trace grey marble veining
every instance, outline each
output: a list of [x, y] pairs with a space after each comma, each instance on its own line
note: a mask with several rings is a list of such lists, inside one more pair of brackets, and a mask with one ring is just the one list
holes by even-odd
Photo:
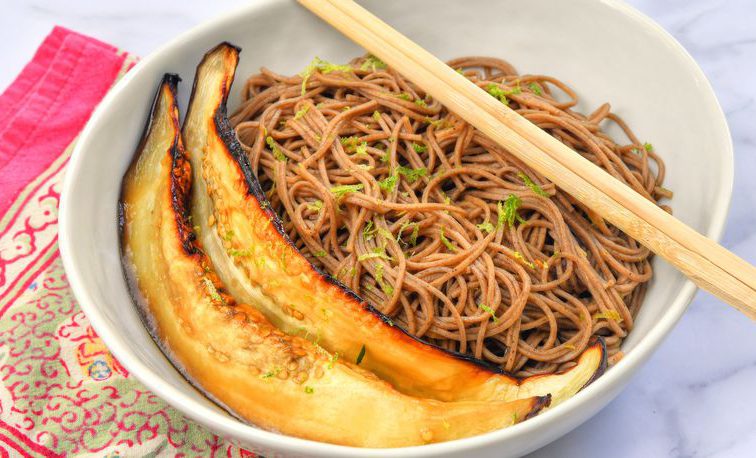
[[[706, 293], [699, 293], [681, 321], [652, 358], [617, 399], [585, 424], [561, 439], [532, 454], [532, 458], [563, 457], [756, 457], [756, 400], [752, 395], [756, 382], [756, 325]], [[683, 44], [698, 62], [711, 81], [728, 119], [735, 145], [735, 191], [723, 244], [752, 263], [756, 263], [756, 53], [756, 0], [630, 0], [631, 4], [655, 19]], [[59, 24], [104, 40], [139, 55], [145, 55], [164, 42], [206, 18], [244, 2], [240, 0], [226, 0], [222, 2], [132, 0], [125, 2], [32, 0], [28, 1], [0, 0], [0, 88], [7, 86], [54, 24]]]

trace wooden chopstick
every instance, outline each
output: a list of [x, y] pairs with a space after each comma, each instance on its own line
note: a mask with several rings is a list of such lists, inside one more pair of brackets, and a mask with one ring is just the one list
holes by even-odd
[[428, 52], [351, 0], [297, 0], [303, 5], [351, 39], [384, 61], [472, 125], [566, 192], [679, 269], [700, 287], [710, 292], [752, 318], [756, 320], [756, 268], [713, 241], [705, 237], [661, 209], [655, 204], [637, 193], [491, 96]]

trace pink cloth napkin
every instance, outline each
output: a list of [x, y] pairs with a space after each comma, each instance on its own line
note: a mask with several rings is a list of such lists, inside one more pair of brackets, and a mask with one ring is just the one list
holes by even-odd
[[109, 89], [137, 60], [112, 46], [57, 26], [41, 45], [32, 60], [0, 97], [0, 458], [11, 456], [72, 456], [89, 457], [140, 456], [253, 456], [245, 451], [188, 420], [139, 384], [110, 354], [78, 307], [67, 284], [57, 247], [57, 215], [60, 187], [73, 142], [96, 106]]

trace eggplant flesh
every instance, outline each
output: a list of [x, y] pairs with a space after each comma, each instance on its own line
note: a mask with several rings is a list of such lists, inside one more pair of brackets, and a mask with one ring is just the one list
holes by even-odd
[[271, 209], [227, 118], [226, 102], [238, 60], [238, 50], [229, 45], [220, 45], [207, 54], [198, 67], [188, 113], [183, 128], [188, 154], [194, 168], [195, 186], [192, 195], [192, 212], [204, 247], [222, 280], [237, 299], [253, 304], [272, 322], [286, 333], [304, 335], [317, 340], [319, 345], [349, 361], [356, 361], [362, 353], [361, 365], [406, 394], [448, 401], [469, 400], [512, 400], [530, 396], [552, 394], [552, 405], [556, 405], [576, 393], [602, 373], [606, 366], [605, 346], [600, 338], [588, 348], [574, 367], [562, 373], [518, 379], [468, 357], [446, 351], [417, 339], [394, 325], [391, 321], [342, 284], [313, 266], [291, 243], [278, 217]]
[[435, 400], [414, 398], [398, 392], [370, 372], [339, 359], [308, 340], [281, 332], [253, 307], [238, 302], [226, 291], [197, 242], [187, 213], [192, 178], [179, 130], [175, 75], [166, 75], [161, 84], [144, 135], [132, 164], [124, 178], [120, 206], [122, 260], [132, 293], [152, 335], [171, 362], [199, 389], [230, 412], [261, 427], [304, 438], [346, 445], [369, 447], [393, 447], [417, 445], [466, 437], [505, 427], [534, 415], [548, 404], [549, 397], [537, 396], [512, 402], [473, 402], [446, 403]]

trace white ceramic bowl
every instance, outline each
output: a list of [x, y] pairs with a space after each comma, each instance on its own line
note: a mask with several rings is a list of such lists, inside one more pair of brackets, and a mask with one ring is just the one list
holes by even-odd
[[[284, 73], [297, 73], [316, 55], [339, 63], [364, 52], [291, 0], [258, 0], [244, 8], [208, 22], [183, 35], [141, 61], [102, 101], [80, 138], [68, 168], [60, 210], [60, 248], [72, 289], [97, 332], [121, 363], [146, 386], [190, 418], [265, 455], [420, 457], [424, 456], [489, 456], [498, 458], [526, 453], [559, 437], [586, 420], [614, 398], [682, 315], [696, 288], [665, 263], [655, 260], [656, 275], [635, 328], [625, 343], [626, 358], [588, 388], [561, 405], [519, 425], [469, 439], [405, 449], [379, 450], [357, 449], [297, 439], [255, 428], [236, 420], [197, 393], [167, 361], [146, 332], [129, 297], [120, 267], [116, 215], [120, 182], [135, 149], [157, 81], [164, 72], [178, 72], [183, 78], [180, 100], [185, 108], [196, 65], [205, 52], [223, 39], [243, 47], [237, 78], [239, 82], [263, 65]], [[697, 230], [715, 239], [721, 235], [731, 194], [733, 169], [731, 142], [724, 116], [703, 73], [679, 44], [660, 27], [635, 10], [616, 0], [534, 0], [524, 3], [511, 0], [412, 0], [366, 0], [362, 4], [443, 59], [474, 54], [508, 58], [521, 72], [553, 74], [570, 83], [580, 94], [586, 111], [607, 100], [628, 121], [638, 135], [654, 144], [668, 164], [667, 186], [675, 191], [673, 206], [677, 216]]]

